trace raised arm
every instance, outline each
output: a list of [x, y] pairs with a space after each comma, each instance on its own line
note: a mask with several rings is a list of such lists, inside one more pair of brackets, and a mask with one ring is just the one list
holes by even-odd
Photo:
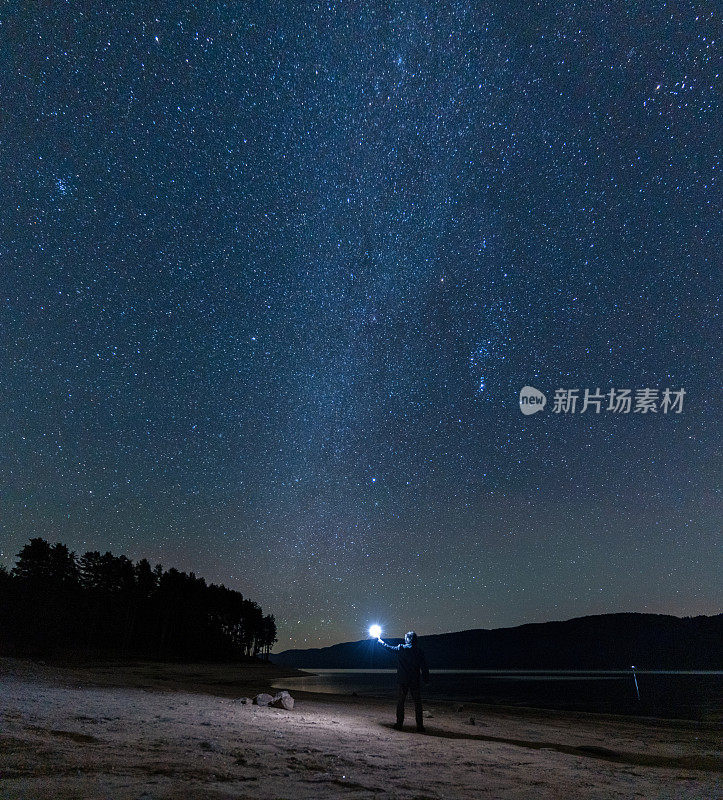
[[391, 651], [397, 651], [400, 649], [401, 645], [396, 645], [394, 646], [389, 644], [385, 642], [380, 638], [377, 639], [378, 643], [382, 645], [385, 648]]

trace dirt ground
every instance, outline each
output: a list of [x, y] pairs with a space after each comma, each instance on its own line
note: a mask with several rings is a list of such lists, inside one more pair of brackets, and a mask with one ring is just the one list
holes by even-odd
[[5, 800], [76, 800], [149, 800], [199, 798], [287, 798], [291, 800], [337, 798], [511, 798], [520, 799], [643, 798], [712, 800], [723, 797], [720, 733], [712, 726], [674, 722], [636, 721], [616, 717], [429, 703], [426, 734], [415, 733], [411, 707], [409, 728], [400, 732], [391, 728], [394, 710], [390, 703], [359, 698], [294, 693], [297, 705], [291, 711], [240, 704], [236, 699], [269, 690], [292, 673], [272, 666], [131, 664], [115, 663], [58, 667], [11, 659], [0, 659], [0, 799]]

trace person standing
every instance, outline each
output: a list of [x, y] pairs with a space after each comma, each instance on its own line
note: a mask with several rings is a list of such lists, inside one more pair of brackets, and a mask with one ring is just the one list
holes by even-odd
[[405, 634], [403, 644], [391, 645], [378, 638], [378, 642], [386, 649], [395, 652], [398, 658], [397, 667], [398, 692], [395, 729], [401, 730], [403, 726], [406, 696], [409, 692], [414, 700], [417, 731], [424, 732], [420, 677], [425, 683], [429, 683], [429, 672], [424, 652], [419, 648], [416, 632], [410, 631]]

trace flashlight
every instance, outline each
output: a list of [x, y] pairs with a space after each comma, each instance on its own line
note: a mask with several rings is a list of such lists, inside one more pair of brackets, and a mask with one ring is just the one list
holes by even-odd
[[377, 638], [377, 639], [381, 637], [381, 633], [382, 631], [380, 626], [375, 624], [369, 627], [369, 633], [370, 637]]

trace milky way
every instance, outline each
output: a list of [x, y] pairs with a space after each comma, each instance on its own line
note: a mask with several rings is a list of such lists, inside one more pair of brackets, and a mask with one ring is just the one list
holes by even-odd
[[[24, 4], [2, 11], [3, 112], [0, 121], [1, 189], [0, 551], [8, 567], [30, 535], [63, 541], [78, 552], [106, 549], [192, 571], [241, 591], [278, 618], [280, 647], [363, 638], [371, 621], [393, 635], [414, 626], [421, 633], [505, 625], [610, 611], [719, 612], [720, 512], [715, 454], [720, 370], [717, 149], [719, 52], [712, 4], [479, 5], [466, 3], [102, 4]], [[519, 390], [528, 383], [551, 397], [558, 388], [686, 388], [682, 414], [631, 414], [520, 414]]]

